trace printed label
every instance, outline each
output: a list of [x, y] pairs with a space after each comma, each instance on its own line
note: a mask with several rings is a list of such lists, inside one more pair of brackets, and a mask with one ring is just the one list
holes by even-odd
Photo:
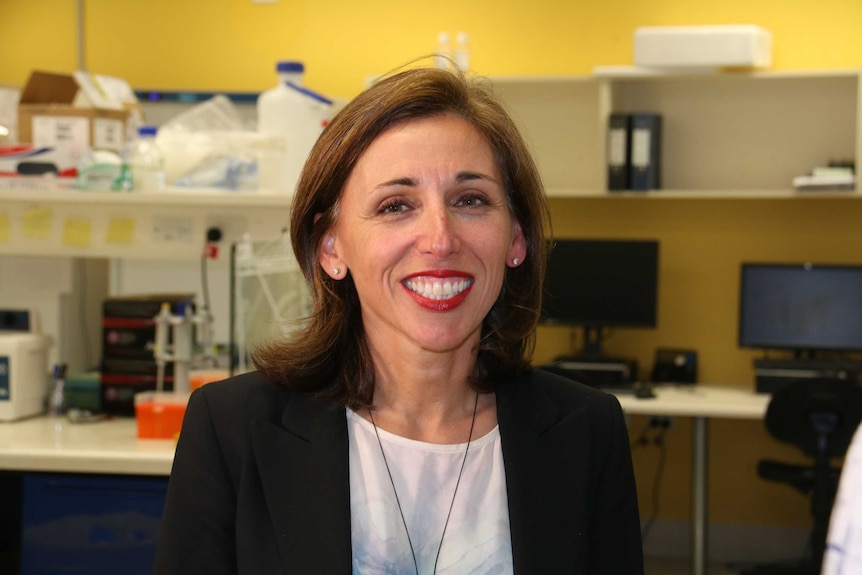
[[93, 121], [93, 149], [107, 149], [116, 151], [120, 151], [124, 143], [124, 124], [122, 120], [102, 118], [95, 118]]
[[74, 145], [80, 147], [90, 146], [90, 122], [88, 118], [59, 116], [35, 116], [32, 121], [32, 139], [34, 145], [43, 146]]
[[0, 356], [0, 401], [9, 401], [11, 398], [10, 378], [9, 375], [10, 373], [9, 356]]
[[650, 133], [649, 129], [634, 129], [632, 139], [632, 163], [634, 167], [645, 169], [649, 166], [651, 152], [650, 148], [651, 144]]

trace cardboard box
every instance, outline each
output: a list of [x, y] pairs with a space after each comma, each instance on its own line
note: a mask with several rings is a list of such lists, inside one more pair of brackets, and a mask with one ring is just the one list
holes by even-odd
[[634, 62], [636, 66], [668, 68], [702, 68], [747, 67], [763, 68], [771, 65], [772, 55], [772, 37], [769, 31], [761, 27], [753, 25], [715, 25], [713, 26], [682, 26], [644, 27], [636, 29], [634, 35]]
[[[21, 93], [18, 109], [18, 138], [21, 143], [29, 143], [39, 146], [53, 146], [68, 145], [121, 152], [123, 147], [143, 120], [140, 105], [115, 88], [114, 83], [99, 81], [100, 77], [79, 72], [74, 75], [37, 71], [33, 71]], [[100, 89], [103, 84], [113, 87], [109, 90]], [[122, 81], [111, 79], [122, 85]]]

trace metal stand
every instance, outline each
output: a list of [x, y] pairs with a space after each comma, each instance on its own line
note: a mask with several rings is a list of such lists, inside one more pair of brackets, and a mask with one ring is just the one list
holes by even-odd
[[[154, 318], [156, 327], [154, 354], [157, 365], [157, 376], [156, 391], [163, 391], [166, 362], [174, 362], [174, 382], [173, 389], [175, 393], [185, 393], [190, 391], [190, 371], [193, 363], [213, 362], [215, 358], [212, 337], [212, 316], [207, 308], [203, 307], [193, 314], [189, 306], [185, 307], [180, 314], [171, 314], [170, 303], [164, 302], [161, 307], [159, 314]], [[196, 332], [200, 338], [196, 342]]]

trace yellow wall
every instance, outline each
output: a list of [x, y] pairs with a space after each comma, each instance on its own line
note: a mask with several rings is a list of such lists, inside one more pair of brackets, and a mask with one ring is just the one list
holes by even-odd
[[[773, 31], [775, 69], [855, 67], [862, 65], [862, 2], [851, 0], [719, 0], [692, 2], [688, 0], [493, 0], [439, 0], [432, 2], [377, 0], [281, 0], [275, 4], [253, 4], [251, 0], [85, 0], [86, 64], [91, 71], [124, 77], [136, 88], [258, 91], [268, 88], [274, 81], [273, 65], [277, 59], [298, 58], [308, 63], [307, 84], [331, 96], [350, 97], [361, 89], [367, 76], [379, 74], [435, 49], [438, 30], [469, 32], [473, 69], [486, 75], [588, 73], [597, 65], [623, 65], [632, 63], [632, 32], [637, 26], [754, 23]], [[3, 40], [3, 58], [0, 64], [0, 83], [23, 84], [32, 68], [71, 72], [77, 66], [76, 0], [1, 0], [0, 5], [0, 36]]]
[[[261, 91], [274, 84], [273, 62], [291, 57], [307, 62], [307, 85], [337, 98], [355, 96], [367, 78], [434, 50], [438, 30], [470, 33], [472, 69], [483, 75], [586, 74], [596, 65], [632, 64], [632, 32], [637, 26], [754, 23], [773, 31], [775, 69], [862, 68], [862, 3], [858, 0], [648, 0], [559, 1], [471, 0], [424, 2], [395, 2], [383, 0], [290, 0], [258, 5], [246, 0], [85, 0], [86, 62], [91, 71], [123, 77], [139, 89]], [[611, 352], [634, 355], [647, 367], [657, 346], [693, 346], [700, 354], [702, 380], [753, 387], [752, 352], [739, 350], [735, 344], [738, 268], [740, 260], [810, 260], [862, 263], [862, 202], [847, 200], [654, 200], [613, 198], [553, 200], [555, 227], [559, 236], [656, 237], [662, 242], [660, 326], [655, 330], [620, 330], [607, 341]], [[804, 526], [808, 520], [807, 501], [789, 488], [756, 480], [756, 460], [764, 455], [800, 460], [797, 452], [768, 438], [761, 422], [712, 421], [710, 510], [713, 521]], [[0, 83], [23, 85], [31, 68], [72, 72], [77, 66], [76, 0], [1, 0], [0, 36], [3, 40]], [[668, 459], [661, 490], [661, 519], [686, 519], [689, 510], [690, 426], [685, 419], [676, 421], [668, 437]], [[650, 492], [658, 457], [655, 447], [634, 451], [644, 517], [651, 513]], [[567, 351], [568, 331], [541, 329], [537, 360]], [[632, 432], [639, 431], [644, 419], [632, 419]]]
[[[740, 261], [814, 261], [824, 263], [862, 263], [862, 203], [857, 199], [822, 199], [814, 198], [776, 200], [622, 198], [552, 199], [555, 234], [559, 237], [609, 237], [658, 238], [660, 242], [660, 286], [658, 329], [617, 329], [604, 342], [608, 354], [635, 357], [648, 373], [656, 347], [681, 347], [697, 349], [701, 381], [754, 388], [752, 361], [758, 351], [739, 349], [736, 342]], [[806, 461], [796, 450], [769, 437], [762, 422], [715, 420], [710, 422], [710, 519], [717, 522], [792, 525], [806, 525], [810, 518], [807, 500], [787, 486], [756, 479], [757, 460], [765, 456], [792, 462]], [[660, 518], [681, 519], [688, 517], [690, 497], [690, 421], [678, 418], [668, 436], [668, 459], [661, 486]], [[658, 458], [658, 450], [654, 447], [634, 450], [642, 515], [651, 514], [651, 491]], [[571, 350], [568, 329], [541, 327], [539, 333], [536, 361], [545, 361]], [[635, 437], [645, 424], [645, 418], [633, 418], [630, 430]]]

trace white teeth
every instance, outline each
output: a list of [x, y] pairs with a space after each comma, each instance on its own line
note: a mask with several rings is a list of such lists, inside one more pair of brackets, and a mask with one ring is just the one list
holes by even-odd
[[406, 287], [412, 291], [427, 299], [436, 300], [443, 300], [452, 298], [460, 294], [472, 284], [473, 279], [456, 279], [458, 280], [447, 279], [425, 278], [427, 279], [413, 278], [405, 281]]

